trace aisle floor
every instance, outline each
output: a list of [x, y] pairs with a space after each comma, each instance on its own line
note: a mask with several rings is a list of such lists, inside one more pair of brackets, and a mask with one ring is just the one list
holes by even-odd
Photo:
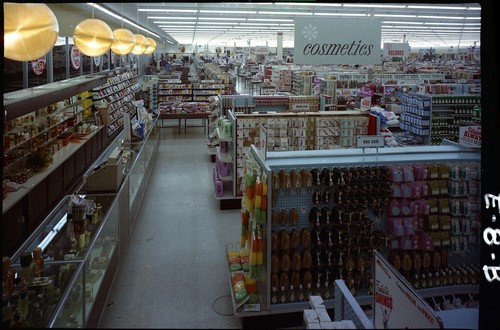
[[207, 137], [202, 128], [194, 127], [180, 134], [176, 128], [162, 128], [162, 138], [156, 162], [128, 243], [125, 249], [99, 325], [102, 328], [241, 328], [240, 319], [232, 315], [233, 311], [226, 268], [225, 248], [228, 243], [239, 240], [240, 228], [239, 210], [219, 210], [219, 201], [215, 200], [212, 172], [213, 165], [207, 151]]

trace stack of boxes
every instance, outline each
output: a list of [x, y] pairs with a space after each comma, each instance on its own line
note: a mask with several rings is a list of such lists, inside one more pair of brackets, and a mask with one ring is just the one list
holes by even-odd
[[303, 328], [306, 329], [356, 329], [353, 321], [349, 320], [336, 321], [332, 321], [323, 303], [323, 299], [319, 296], [310, 296], [309, 300], [309, 304], [311, 309], [304, 310], [303, 315]]
[[292, 72], [290, 68], [277, 66], [273, 66], [272, 69], [271, 80], [274, 86], [276, 86], [277, 90], [279, 91], [283, 91], [288, 92], [292, 90]]
[[316, 140], [315, 141], [315, 149], [319, 150], [326, 149], [334, 149], [356, 146], [356, 135], [366, 135], [368, 132], [368, 124], [369, 120], [368, 117], [362, 116], [354, 116], [352, 117], [332, 117], [316, 118], [315, 133]]

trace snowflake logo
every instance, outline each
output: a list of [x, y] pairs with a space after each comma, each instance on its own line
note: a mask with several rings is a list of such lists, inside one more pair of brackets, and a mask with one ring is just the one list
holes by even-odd
[[305, 26], [302, 32], [302, 34], [305, 36], [303, 37], [307, 39], [310, 41], [316, 38], [317, 38], [318, 34], [317, 28], [311, 24], [307, 25], [309, 26]]

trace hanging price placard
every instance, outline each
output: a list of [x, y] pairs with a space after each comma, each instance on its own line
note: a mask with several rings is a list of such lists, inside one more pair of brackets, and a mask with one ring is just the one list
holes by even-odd
[[37, 76], [42, 74], [45, 70], [46, 66], [46, 57], [44, 56], [32, 61], [31, 60], [31, 64], [33, 71]]

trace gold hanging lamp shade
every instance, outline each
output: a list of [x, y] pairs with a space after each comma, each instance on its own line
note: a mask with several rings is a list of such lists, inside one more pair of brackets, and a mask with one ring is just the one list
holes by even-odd
[[141, 34], [134, 34], [136, 42], [135, 46], [132, 51], [132, 54], [137, 55], [143, 54], [146, 50], [148, 46], [147, 40], [146, 37]]
[[91, 56], [99, 56], [105, 54], [110, 48], [113, 42], [113, 32], [109, 26], [104, 21], [97, 19], [86, 19], [81, 22], [75, 27], [74, 34], [74, 41], [77, 47], [84, 55]]
[[59, 27], [57, 19], [53, 12], [47, 5], [39, 3], [15, 3], [5, 2], [3, 6], [4, 24], [4, 57], [17, 61], [28, 61], [37, 59], [46, 54], [52, 49], [56, 42], [59, 34]]
[[122, 28], [113, 30], [113, 42], [111, 46], [111, 50], [115, 53], [119, 55], [124, 55], [128, 54], [132, 51], [135, 46], [136, 41], [134, 34], [130, 30]]
[[156, 44], [155, 40], [150, 37], [147, 37], [148, 46], [145, 52], [143, 53], [149, 55], [153, 53], [156, 48]]

